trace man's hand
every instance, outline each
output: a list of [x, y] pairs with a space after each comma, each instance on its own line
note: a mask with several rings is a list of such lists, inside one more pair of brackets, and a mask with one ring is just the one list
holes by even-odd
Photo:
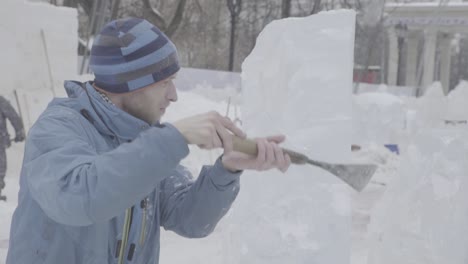
[[282, 143], [286, 137], [282, 135], [278, 135], [278, 136], [256, 139], [258, 151], [257, 157], [238, 152], [232, 150], [232, 140], [229, 144], [224, 146], [224, 153], [222, 158], [222, 162], [226, 169], [232, 171], [245, 170], [247, 169], [260, 171], [269, 170], [275, 168], [284, 173], [287, 171], [291, 163], [290, 157], [282, 151], [278, 144]]
[[25, 140], [25, 131], [23, 130], [19, 130], [21, 131], [17, 131], [16, 134], [16, 135], [14, 139], [15, 142], [21, 142]]
[[245, 133], [232, 122], [229, 118], [221, 116], [219, 113], [213, 111], [207, 113], [193, 116], [174, 122], [173, 124], [185, 138], [188, 144], [194, 144], [204, 149], [224, 148], [224, 153], [222, 158], [222, 162], [226, 169], [233, 171], [244, 170], [248, 169], [261, 171], [276, 168], [285, 173], [291, 164], [290, 157], [282, 151], [278, 144], [282, 143], [286, 138], [282, 135], [257, 139], [258, 154], [257, 157], [234, 151], [233, 149], [232, 134], [242, 138], [246, 138]]
[[232, 134], [242, 138], [246, 138], [245, 133], [232, 122], [229, 118], [221, 116], [219, 113], [213, 111], [208, 113], [192, 116], [173, 123], [173, 124], [185, 138], [188, 144], [194, 144], [204, 149], [210, 149], [227, 147], [232, 150]]

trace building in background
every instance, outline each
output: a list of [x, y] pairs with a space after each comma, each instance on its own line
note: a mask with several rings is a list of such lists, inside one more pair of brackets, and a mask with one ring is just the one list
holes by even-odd
[[446, 94], [457, 84], [458, 80], [450, 80], [451, 73], [452, 57], [461, 35], [468, 33], [468, 2], [459, 0], [449, 1], [413, 1], [405, 3], [399, 3], [391, 2], [386, 4], [385, 9], [387, 16], [386, 20], [388, 39], [387, 78], [388, 85], [401, 85], [426, 88], [435, 81], [440, 81]]

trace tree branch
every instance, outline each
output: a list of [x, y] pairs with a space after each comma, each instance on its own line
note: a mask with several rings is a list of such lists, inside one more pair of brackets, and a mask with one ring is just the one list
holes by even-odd
[[314, 4], [313, 8], [311, 12], [311, 15], [318, 13], [321, 9], [321, 0], [314, 0]]
[[88, 18], [91, 14], [91, 12], [93, 4], [91, 0], [77, 0], [77, 3], [83, 8], [85, 12], [88, 16]]
[[341, 2], [344, 7], [350, 9], [354, 7], [347, 1], [349, 0], [342, 0]]
[[291, 0], [282, 0], [281, 15], [282, 18], [285, 18], [290, 17], [291, 9]]
[[175, 13], [169, 25], [162, 15], [158, 9], [151, 6], [150, 0], [143, 0], [145, 17], [155, 24], [155, 25], [169, 37], [171, 37], [176, 31], [180, 25], [183, 19], [184, 12], [187, 0], [179, 0]]
[[117, 18], [120, 4], [121, 0], [113, 0], [111, 11], [111, 20], [113, 20]]
[[63, 5], [63, 6], [76, 8], [78, 3], [76, 1], [72, 0], [64, 0]]
[[167, 27], [167, 24], [165, 20], [160, 13], [159, 10], [156, 9], [151, 6], [150, 0], [143, 0], [144, 9], [145, 17], [150, 20], [151, 20], [151, 22], [155, 23], [157, 27], [161, 29], [163, 32], [166, 31]]
[[185, 8], [187, 1], [188, 0], [180, 0], [177, 6], [173, 19], [172, 19], [170, 24], [165, 33], [169, 36], [172, 36], [180, 25], [182, 21]]

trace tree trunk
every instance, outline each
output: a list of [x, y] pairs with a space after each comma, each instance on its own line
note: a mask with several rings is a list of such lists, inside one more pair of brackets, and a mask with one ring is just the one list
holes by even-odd
[[[83, 8], [87, 16], [90, 17], [92, 10], [93, 5], [93, 1], [91, 0], [77, 0], [76, 2]], [[73, 0], [70, 2], [74, 2]]]
[[282, 10], [281, 17], [284, 18], [290, 17], [291, 9], [291, 0], [282, 0]]
[[235, 43], [235, 38], [236, 40], [235, 33], [238, 19], [241, 11], [242, 5], [242, 0], [227, 0], [227, 5], [230, 12], [231, 18], [231, 28], [230, 37], [229, 58], [229, 64], [228, 69], [229, 71], [233, 71], [234, 65]]
[[176, 31], [180, 25], [182, 21], [187, 0], [179, 0], [175, 13], [169, 25], [161, 14], [159, 10], [156, 9], [151, 6], [150, 0], [143, 0], [144, 10], [144, 17], [154, 24], [169, 37], [173, 36]]
[[117, 18], [118, 17], [118, 13], [121, 0], [113, 0], [111, 11], [111, 20], [113, 20]]
[[314, 4], [313, 8], [311, 12], [311, 15], [318, 13], [321, 9], [321, 0], [314, 0]]
[[169, 36], [173, 36], [182, 22], [183, 17], [185, 8], [187, 1], [188, 0], [180, 0], [177, 6], [175, 13], [171, 22], [167, 28], [166, 32], [165, 33]]
[[77, 6], [77, 1], [73, 0], [64, 0], [63, 5], [63, 6], [76, 8]]
[[228, 69], [229, 71], [233, 71], [234, 58], [235, 46], [235, 36], [236, 22], [237, 24], [236, 17], [232, 15], [231, 20], [230, 41], [229, 56], [229, 64]]

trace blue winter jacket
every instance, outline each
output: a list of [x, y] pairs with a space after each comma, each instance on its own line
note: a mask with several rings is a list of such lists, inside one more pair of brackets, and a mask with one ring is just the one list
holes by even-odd
[[85, 90], [78, 82], [66, 82], [65, 85], [69, 98], [58, 98], [53, 100], [31, 129], [28, 136], [21, 175], [18, 207], [13, 215], [7, 264], [55, 263], [60, 264], [92, 264], [117, 263], [126, 208], [132, 208], [132, 218], [127, 246], [124, 250], [125, 263], [158, 263], [159, 253], [160, 226], [189, 238], [198, 238], [206, 236], [212, 232], [218, 222], [229, 209], [239, 190], [239, 173], [231, 173], [225, 169], [219, 158], [213, 166], [204, 166], [198, 178], [194, 182], [189, 172], [178, 163], [190, 153], [184, 137], [171, 124], [165, 123], [151, 126], [107, 102], [87, 82]]

